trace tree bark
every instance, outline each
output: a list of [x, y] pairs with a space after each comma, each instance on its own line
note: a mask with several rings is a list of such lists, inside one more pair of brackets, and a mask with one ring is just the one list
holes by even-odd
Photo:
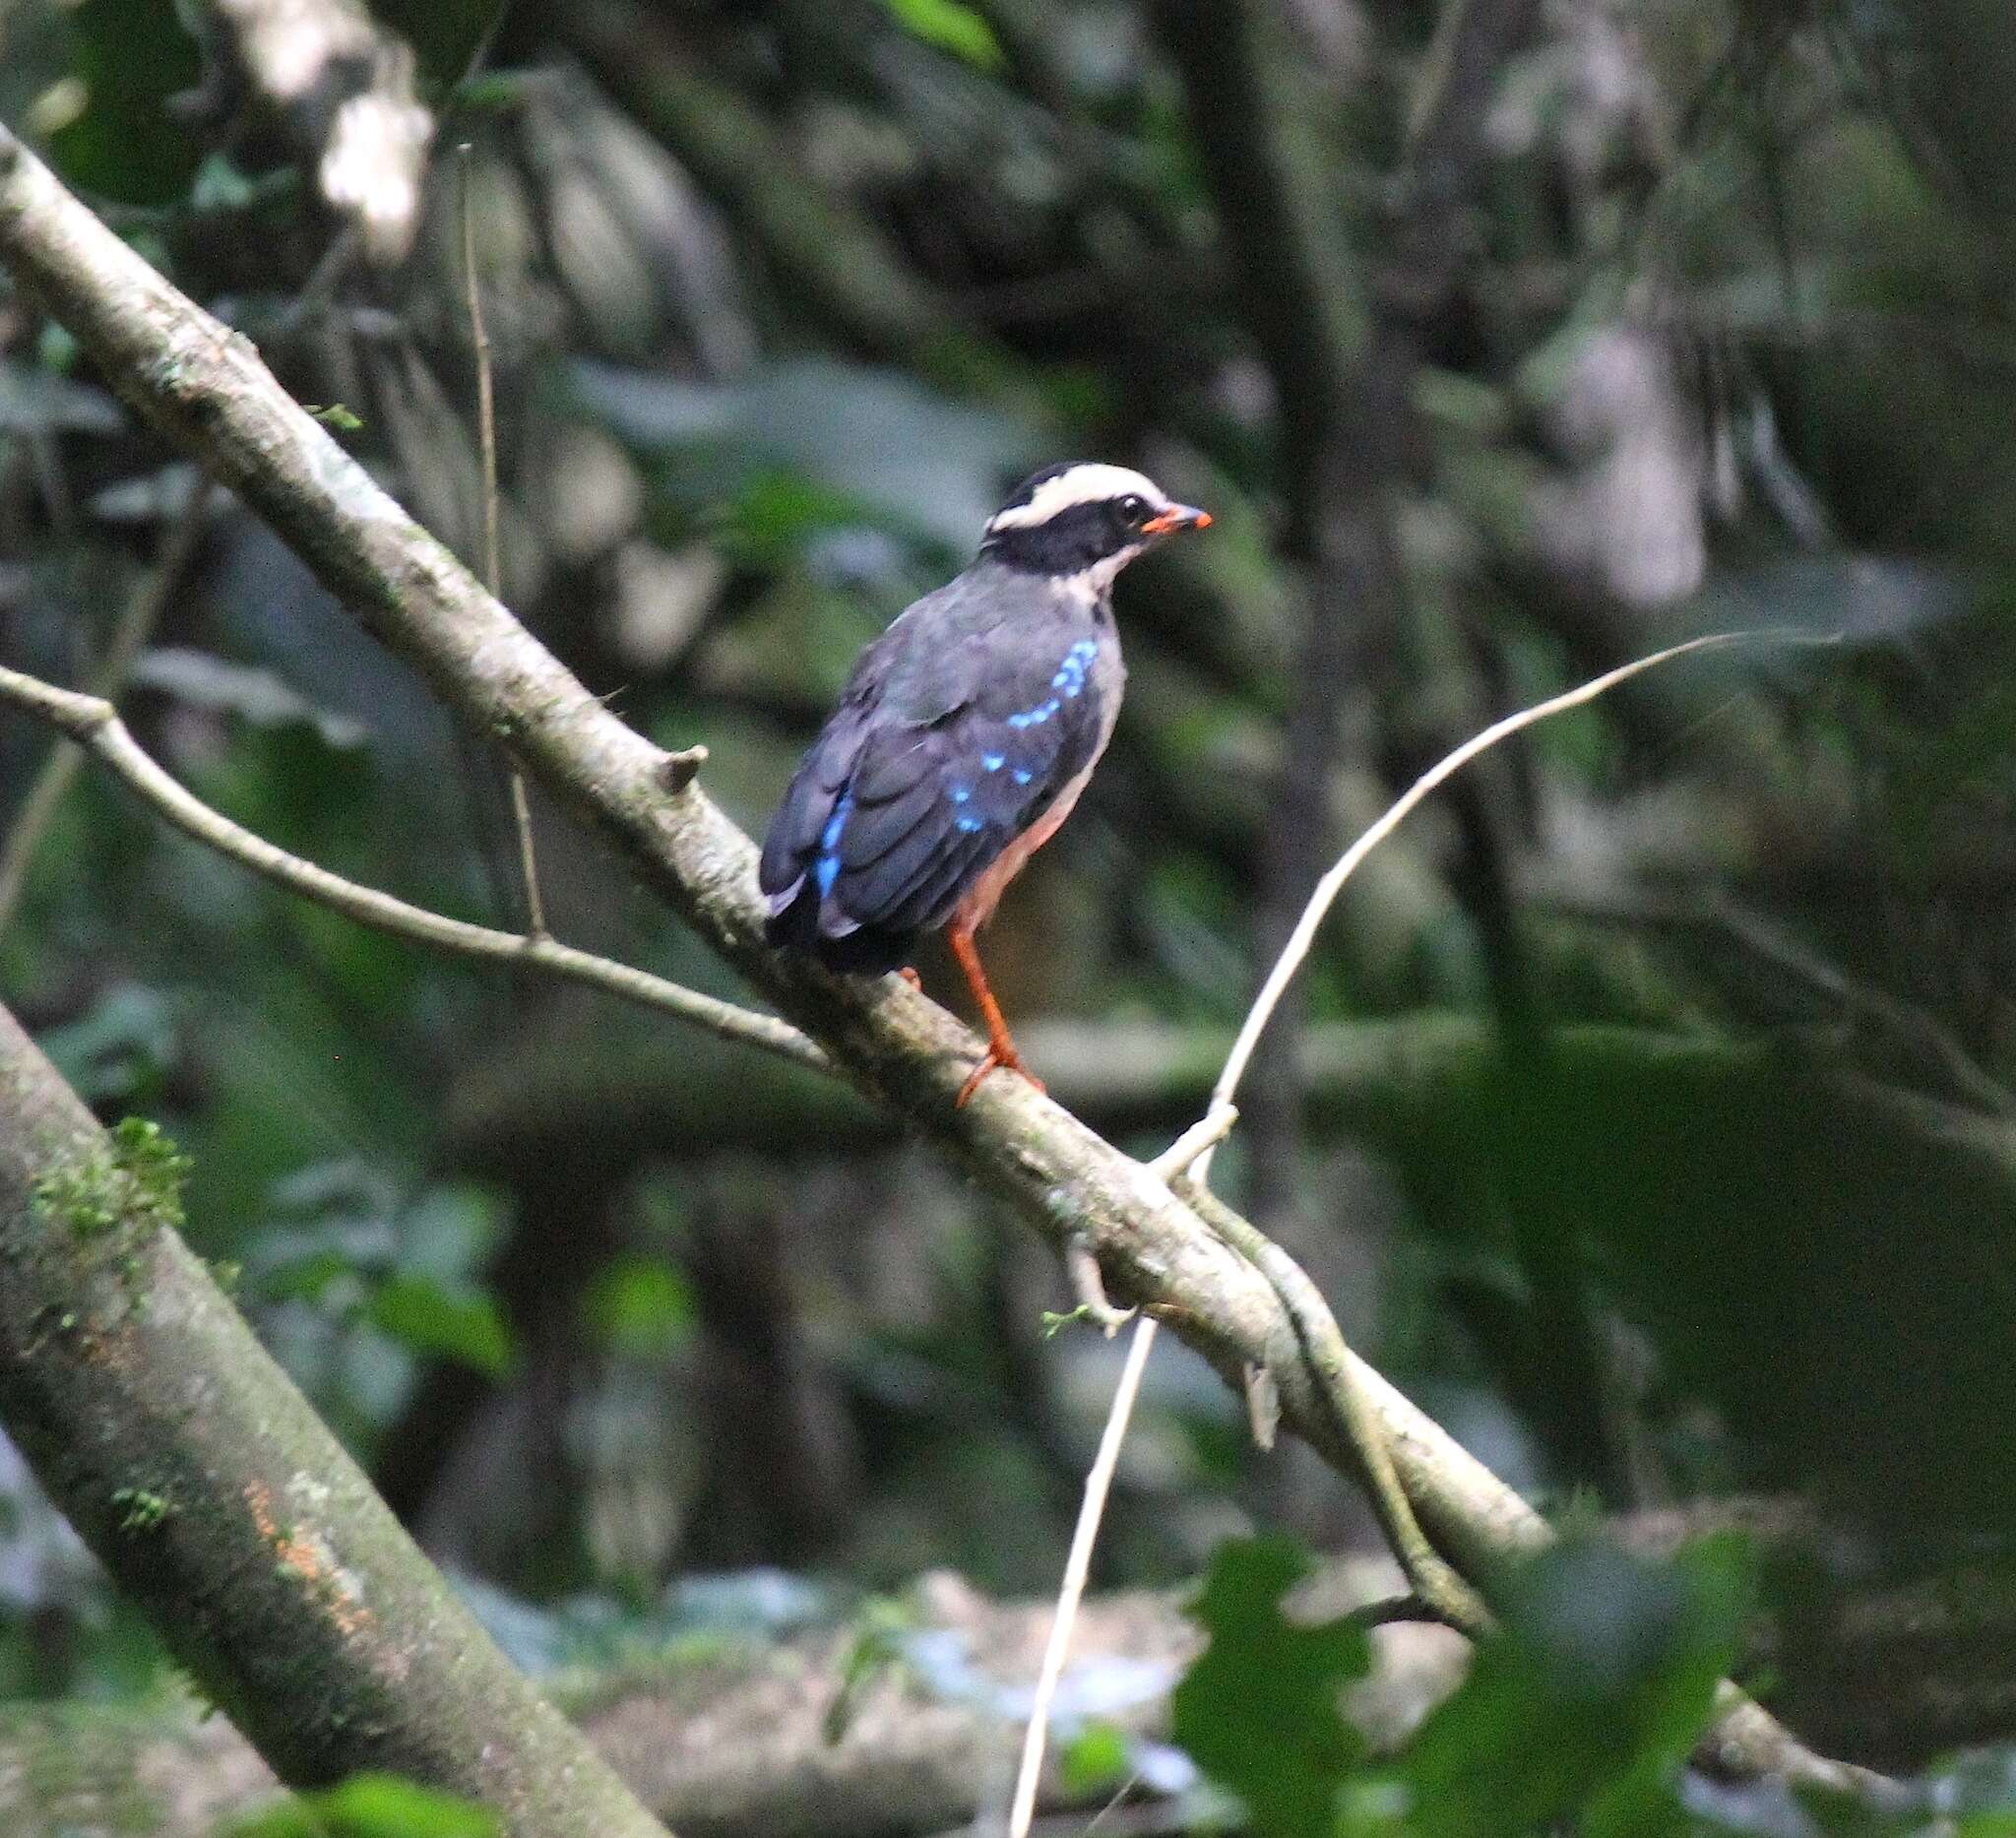
[[0, 1009], [0, 1414], [56, 1504], [199, 1682], [288, 1784], [312, 1788], [368, 1768], [393, 1772], [488, 1805], [523, 1838], [664, 1838], [662, 1830], [599, 1756], [515, 1671], [411, 1542], [179, 1236], [179, 1173], [166, 1144], [142, 1132], [105, 1133], [5, 1009]]

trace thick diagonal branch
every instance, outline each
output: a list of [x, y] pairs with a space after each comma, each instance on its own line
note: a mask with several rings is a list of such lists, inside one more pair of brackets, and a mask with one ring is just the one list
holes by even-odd
[[413, 1776], [496, 1808], [512, 1838], [663, 1838], [663, 1832], [577, 1732], [536, 1696], [430, 1565], [174, 1230], [174, 1180], [158, 1143], [109, 1138], [4, 1008], [0, 1010], [0, 1416], [59, 1507], [198, 1680], [286, 1782], [323, 1785], [367, 1768]]
[[[1352, 1463], [1320, 1375], [1310, 1369], [1277, 1291], [1154, 1175], [1019, 1080], [989, 1080], [964, 1110], [952, 1102], [977, 1051], [968, 1031], [899, 980], [840, 979], [765, 946], [751, 842], [693, 785], [669, 794], [661, 772], [665, 756], [600, 703], [284, 394], [250, 345], [187, 300], [94, 218], [16, 141], [0, 130], [0, 260], [69, 330], [122, 395], [261, 512], [368, 629], [420, 671], [466, 724], [502, 738], [547, 790], [614, 842], [640, 875], [815, 1040], [861, 1090], [902, 1112], [1058, 1248], [1081, 1236], [1095, 1249], [1116, 1294], [1147, 1305], [1236, 1383], [1249, 1365], [1277, 1374], [1286, 1421], [1342, 1468]], [[1401, 1481], [1432, 1540], [1487, 1593], [1501, 1568], [1550, 1537], [1541, 1517], [1361, 1363], [1353, 1369], [1379, 1417]], [[1849, 1785], [1852, 1772], [1807, 1753], [1762, 1711], [1742, 1700], [1714, 1732], [1714, 1755], [1726, 1768]]]

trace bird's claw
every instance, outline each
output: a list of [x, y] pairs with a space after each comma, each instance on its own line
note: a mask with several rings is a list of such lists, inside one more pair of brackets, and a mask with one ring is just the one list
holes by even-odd
[[1046, 1094], [1045, 1084], [1028, 1069], [1014, 1048], [990, 1045], [962, 1086], [955, 1102], [955, 1109], [964, 1109], [988, 1073], [998, 1068], [1017, 1072], [1040, 1095]]

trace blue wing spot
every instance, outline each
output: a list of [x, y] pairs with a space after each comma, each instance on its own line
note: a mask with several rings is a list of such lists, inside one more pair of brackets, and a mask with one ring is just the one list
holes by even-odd
[[973, 788], [968, 785], [956, 783], [950, 787], [950, 796], [952, 801], [957, 804], [962, 804], [968, 801], [972, 795]]
[[984, 770], [990, 773], [1001, 770], [1005, 762], [1004, 756], [997, 753], [986, 753], [981, 756], [981, 763]]
[[1018, 786], [1027, 786], [1032, 782], [1033, 776], [1032, 772], [1026, 769], [1018, 768], [1013, 771], [1012, 777]]
[[830, 894], [839, 874], [841, 864], [837, 850], [844, 827], [852, 807], [852, 796], [850, 792], [843, 795], [823, 831], [820, 840], [821, 853], [815, 866], [815, 877], [822, 899]]
[[1051, 680], [1051, 686], [1062, 690], [1065, 696], [1074, 697], [1081, 693], [1086, 685], [1088, 670], [1099, 655], [1097, 641], [1079, 641], [1072, 646]]
[[982, 819], [972, 815], [961, 815], [956, 819], [955, 826], [960, 832], [970, 834], [978, 832], [982, 827]]
[[1009, 716], [1007, 720], [1010, 727], [1020, 729], [1041, 724], [1060, 711], [1061, 703], [1060, 698], [1052, 697], [1045, 702], [1024, 712]]

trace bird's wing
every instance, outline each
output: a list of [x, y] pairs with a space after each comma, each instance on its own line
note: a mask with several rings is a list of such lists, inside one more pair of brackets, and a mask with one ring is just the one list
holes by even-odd
[[957, 579], [914, 603], [859, 654], [844, 687], [837, 709], [801, 761], [768, 831], [759, 867], [759, 883], [776, 917], [794, 901], [857, 765], [865, 739], [888, 702], [890, 718], [902, 726], [922, 726], [954, 710], [964, 697], [959, 682], [972, 676], [960, 667], [965, 633], [975, 622], [961, 611], [971, 598]]
[[[905, 934], [940, 925], [967, 887], [1095, 761], [1108, 726], [1096, 673], [1098, 643], [1082, 625], [1036, 619], [939, 630], [937, 644], [921, 643], [931, 633], [910, 634], [895, 656], [864, 657], [856, 677], [873, 686], [868, 696], [850, 693], [806, 758], [772, 828], [764, 855], [763, 885], [776, 916], [816, 892], [818, 936], [838, 940], [862, 929]], [[898, 634], [895, 626], [871, 653]]]

